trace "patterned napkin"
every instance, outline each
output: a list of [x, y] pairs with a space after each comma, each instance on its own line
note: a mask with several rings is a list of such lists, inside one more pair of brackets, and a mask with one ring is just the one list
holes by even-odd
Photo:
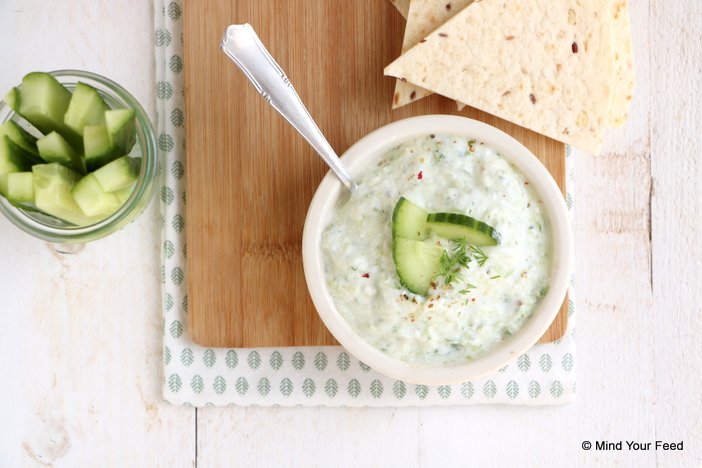
[[[383, 376], [350, 355], [340, 347], [292, 347], [245, 349], [208, 349], [195, 344], [189, 339], [187, 330], [186, 243], [184, 232], [185, 191], [182, 34], [181, 1], [155, 0], [155, 32], [157, 76], [158, 142], [162, 157], [162, 185], [160, 189], [163, 240], [161, 273], [164, 321], [164, 397], [169, 403], [198, 406], [223, 405], [344, 406], [408, 406], [461, 405], [481, 403], [501, 403], [531, 405], [563, 404], [573, 400], [575, 392], [575, 356], [573, 287], [569, 292], [569, 328], [565, 336], [556, 343], [535, 346], [513, 363], [485, 379], [460, 384], [434, 387], [410, 384]], [[571, 159], [568, 151], [569, 191], [572, 187]], [[570, 191], [567, 197], [568, 207], [572, 209], [573, 199]]]

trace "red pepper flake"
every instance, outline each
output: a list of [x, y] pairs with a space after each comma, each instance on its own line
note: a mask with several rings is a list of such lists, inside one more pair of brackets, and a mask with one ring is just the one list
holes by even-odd
[[431, 287], [435, 289], [436, 287], [436, 283], [432, 281], [431, 284], [430, 282]]
[[529, 185], [529, 182], [527, 181], [524, 182], [525, 185]]
[[425, 43], [427, 39], [425, 38], [424, 38], [420, 40], [420, 43]]
[[449, 2], [445, 7], [447, 11], [450, 11], [451, 9], [451, 5]]
[[471, 301], [471, 302], [475, 302], [476, 300], [476, 298], [472, 298]]
[[413, 100], [416, 98], [416, 91], [412, 91], [410, 95], [410, 99]]
[[361, 275], [364, 278], [369, 278], [370, 274], [369, 276], [369, 273], [365, 273]]
[[417, 176], [418, 180], [422, 180], [423, 178], [423, 171], [420, 171]]
[[533, 105], [534, 104], [536, 103], [536, 98], [534, 94], [529, 94], [530, 101], [531, 101]]
[[509, 36], [505, 36], [505, 40], [510, 41], [514, 39], [516, 37], [513, 35], [507, 35]]
[[572, 51], [574, 54], [578, 53], [578, 44], [575, 42], [573, 42], [571, 47]]
[[434, 305], [435, 304], [431, 303], [428, 305], [428, 308], [432, 308]]
[[437, 34], [439, 35], [437, 36], [442, 37], [447, 37], [449, 36], [445, 33], [441, 32]]

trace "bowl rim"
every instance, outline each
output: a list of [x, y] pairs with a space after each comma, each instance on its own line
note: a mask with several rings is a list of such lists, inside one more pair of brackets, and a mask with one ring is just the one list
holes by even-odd
[[[33, 218], [20, 209], [9, 203], [4, 197], [0, 197], [0, 210], [10, 222], [25, 232], [39, 239], [60, 244], [79, 244], [99, 239], [119, 230], [138, 216], [150, 202], [158, 176], [159, 159], [160, 157], [156, 142], [156, 132], [148, 115], [137, 99], [121, 85], [102, 75], [84, 70], [72, 69], [62, 69], [45, 72], [55, 77], [63, 85], [74, 85], [80, 81], [93, 85], [98, 84], [98, 92], [133, 109], [136, 117], [137, 144], [140, 148], [142, 161], [140, 172], [133, 191], [130, 196], [117, 211], [99, 222], [85, 226], [53, 226]], [[3, 99], [0, 99], [0, 123], [17, 118], [17, 113], [8, 106]], [[26, 122], [22, 117], [21, 121]]]
[[354, 331], [337, 310], [326, 284], [321, 247], [321, 235], [328, 221], [332, 209], [345, 189], [332, 173], [328, 172], [319, 185], [310, 204], [304, 226], [302, 242], [302, 254], [304, 273], [310, 295], [320, 317], [337, 341], [353, 355], [380, 373], [409, 383], [435, 385], [454, 384], [482, 377], [507, 365], [534, 345], [548, 329], [561, 308], [570, 281], [573, 259], [573, 246], [572, 231], [563, 193], [545, 167], [534, 154], [510, 135], [488, 124], [464, 117], [448, 115], [425, 115], [400, 120], [379, 128], [357, 141], [340, 157], [352, 175], [389, 150], [413, 138], [434, 134], [449, 135], [476, 139], [497, 150], [504, 158], [513, 163], [528, 180], [543, 202], [544, 211], [552, 231], [552, 272], [549, 290], [531, 316], [516, 333], [488, 352], [466, 363], [441, 366], [431, 366], [397, 360], [375, 348]]

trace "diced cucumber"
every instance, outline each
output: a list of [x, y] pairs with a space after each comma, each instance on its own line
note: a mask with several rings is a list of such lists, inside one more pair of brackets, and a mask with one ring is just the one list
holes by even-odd
[[36, 144], [37, 139], [30, 134], [14, 121], [8, 120], [0, 125], [0, 136], [6, 136], [16, 144], [28, 152], [37, 157], [37, 163], [41, 162], [38, 157], [38, 150]]
[[432, 280], [440, 273], [440, 260], [444, 250], [443, 248], [432, 241], [425, 241], [413, 239], [395, 238], [393, 241], [393, 257], [397, 273], [403, 286], [413, 293], [425, 296], [428, 294]]
[[84, 127], [91, 125], [105, 125], [105, 112], [109, 109], [96, 89], [89, 85], [79, 82], [76, 86], [63, 119], [65, 125], [81, 136], [83, 135]]
[[402, 196], [396, 204], [393, 212], [392, 221], [392, 227], [393, 237], [401, 237], [401, 238], [422, 240], [428, 238], [427, 216], [427, 212]]
[[0, 174], [26, 171], [31, 169], [32, 161], [27, 156], [28, 152], [13, 142], [7, 135], [0, 137]]
[[96, 223], [100, 219], [91, 217], [84, 214], [74, 199], [71, 192], [75, 185], [81, 178], [80, 174], [58, 163], [52, 163], [32, 166], [35, 196], [35, 205], [45, 213], [73, 224], [83, 226]]
[[476, 246], [493, 246], [499, 243], [500, 236], [492, 227], [483, 222], [466, 215], [454, 213], [430, 213], [427, 218], [427, 223], [431, 231], [438, 236], [448, 239], [454, 240], [465, 239], [467, 243]]
[[33, 207], [34, 203], [34, 199], [33, 176], [32, 172], [16, 172], [0, 175], [0, 193], [4, 196], [13, 204], [20, 207], [28, 206]]
[[80, 156], [58, 132], [52, 132], [36, 141], [40, 157], [47, 162], [57, 162], [82, 174], [86, 174], [85, 162]]
[[82, 143], [80, 136], [64, 124], [64, 116], [68, 108], [71, 97], [71, 93], [50, 74], [41, 72], [34, 72], [26, 75], [18, 88], [14, 88], [6, 95], [5, 100], [11, 108], [28, 121], [42, 133], [47, 134], [53, 131], [59, 132], [74, 148], [81, 149]]
[[105, 120], [107, 131], [109, 135], [111, 144], [118, 154], [128, 155], [135, 143], [136, 139], [136, 128], [135, 111], [132, 109], [114, 109], [105, 112]]
[[100, 185], [105, 192], [112, 192], [117, 191], [129, 186], [137, 180], [139, 173], [140, 160], [130, 158], [125, 155], [96, 170], [93, 174]]
[[120, 206], [124, 204], [128, 200], [132, 193], [134, 189], [134, 185], [132, 185], [117, 191], [113, 192], [112, 192], [118, 199], [120, 203]]
[[93, 171], [112, 161], [122, 154], [116, 151], [111, 142], [105, 125], [92, 125], [84, 127], [84, 132], [83, 137], [84, 145], [85, 163], [88, 171]]
[[88, 174], [78, 181], [72, 191], [73, 197], [83, 213], [89, 216], [104, 218], [115, 212], [121, 205], [120, 201], [114, 193], [105, 192], [97, 181], [93, 174]]

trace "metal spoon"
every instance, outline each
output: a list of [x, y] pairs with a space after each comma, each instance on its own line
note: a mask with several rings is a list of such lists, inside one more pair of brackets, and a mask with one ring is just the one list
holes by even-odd
[[353, 192], [357, 186], [350, 174], [321, 132], [300, 99], [285, 73], [268, 52], [253, 29], [249, 24], [227, 26], [221, 45], [223, 51], [243, 72], [266, 101], [284, 117], [305, 139], [316, 151], [349, 191]]

